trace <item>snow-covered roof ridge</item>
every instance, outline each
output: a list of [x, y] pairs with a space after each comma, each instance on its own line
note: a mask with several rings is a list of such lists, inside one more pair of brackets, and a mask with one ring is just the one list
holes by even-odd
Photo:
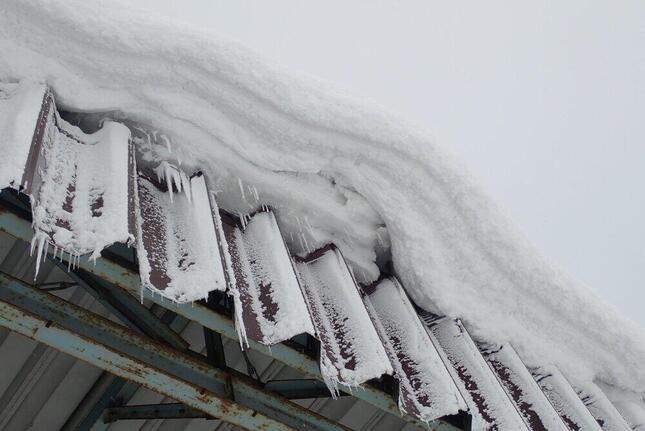
[[344, 95], [319, 81], [296, 77], [262, 61], [240, 46], [120, 7], [99, 8], [99, 1], [10, 0], [0, 3], [0, 77], [42, 80], [52, 85], [60, 102], [68, 109], [91, 112], [118, 110], [126, 117], [162, 131], [173, 138], [173, 154], [187, 164], [203, 166], [213, 186], [232, 191], [239, 180], [256, 188], [262, 200], [276, 208], [284, 226], [297, 226], [295, 214], [306, 214], [307, 248], [314, 249], [327, 242], [335, 242], [354, 266], [361, 281], [371, 281], [379, 275], [375, 261], [381, 242], [391, 249], [395, 269], [416, 304], [462, 318], [476, 337], [500, 343], [511, 342], [527, 363], [554, 363], [569, 376], [584, 380], [595, 378], [636, 391], [645, 392], [645, 334], [586, 289], [576, 286], [534, 251], [470, 179], [422, 131]]

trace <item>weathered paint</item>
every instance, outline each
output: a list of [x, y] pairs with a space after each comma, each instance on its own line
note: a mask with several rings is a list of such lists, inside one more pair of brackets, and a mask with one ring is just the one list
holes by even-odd
[[219, 418], [248, 430], [292, 430], [290, 427], [231, 401], [219, 398], [205, 389], [176, 378], [101, 345], [88, 340], [76, 334], [6, 303], [0, 301], [0, 325], [73, 356], [112, 373], [136, 382], [148, 388], [180, 401], [211, 416]]
[[152, 340], [50, 294], [9, 279], [0, 274], [0, 300], [34, 314], [41, 318], [54, 323], [61, 328], [76, 334], [121, 354], [126, 355], [139, 363], [152, 367], [168, 375], [202, 388], [206, 391], [221, 397], [228, 394], [227, 381], [231, 384], [237, 402], [296, 429], [327, 431], [339, 431], [345, 428], [281, 397], [268, 393], [245, 376], [229, 374], [183, 353]]
[[163, 404], [123, 406], [107, 408], [103, 414], [102, 417], [104, 423], [111, 423], [119, 420], [154, 419], [200, 418], [208, 417], [203, 412], [189, 407], [181, 403], [165, 403]]
[[[82, 269], [137, 297], [142, 297], [233, 340], [237, 340], [238, 336], [233, 322], [230, 318], [207, 307], [203, 303], [185, 304], [178, 304], [163, 298], [146, 289], [141, 290], [139, 275], [133, 271], [104, 258], [100, 258], [95, 262], [91, 262], [85, 259], [80, 259], [78, 266]], [[270, 356], [286, 365], [299, 371], [305, 376], [322, 381], [319, 365], [314, 359], [285, 344], [277, 344], [269, 348], [249, 338], [249, 348]], [[376, 388], [366, 385], [358, 388], [348, 388], [340, 386], [339, 390], [349, 392], [355, 397], [372, 405], [381, 410], [414, 424], [425, 427], [426, 425], [409, 416], [401, 416], [397, 404], [390, 395]], [[31, 241], [33, 233], [29, 222], [0, 206], [0, 230], [14, 237], [27, 242]], [[458, 429], [448, 423], [439, 420], [428, 423], [428, 427], [440, 431], [450, 431]]]
[[[120, 289], [111, 289], [86, 272], [78, 269], [68, 272], [68, 276], [92, 295], [125, 324], [139, 330], [147, 336], [166, 343], [177, 349], [184, 350], [188, 348], [188, 343], [183, 339], [150, 310], [143, 305], [140, 300]], [[49, 259], [61, 269], [66, 270], [66, 265], [55, 259]]]

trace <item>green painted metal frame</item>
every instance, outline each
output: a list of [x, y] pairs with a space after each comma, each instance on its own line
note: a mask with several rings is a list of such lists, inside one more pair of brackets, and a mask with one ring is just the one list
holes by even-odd
[[104, 423], [111, 423], [119, 420], [160, 419], [198, 418], [208, 418], [204, 413], [186, 406], [180, 403], [165, 403], [167, 404], [139, 405], [116, 407], [112, 407], [105, 410], [102, 417]]
[[246, 429], [252, 430], [273, 429], [286, 431], [292, 429], [276, 421], [257, 413], [250, 409], [241, 407], [235, 403], [222, 399], [203, 389], [148, 367], [123, 355], [87, 340], [72, 332], [30, 314], [18, 308], [5, 303], [0, 303], [0, 324], [14, 331], [55, 348], [63, 352], [103, 368], [113, 373], [127, 378], [179, 400], [210, 415], [217, 415], [222, 419]]
[[[230, 339], [237, 340], [238, 338], [234, 323], [229, 317], [209, 308], [202, 303], [184, 304], [178, 304], [163, 298], [146, 289], [141, 288], [139, 275], [133, 271], [109, 260], [102, 258], [93, 263], [82, 258], [78, 264], [80, 268], [109, 283], [113, 286], [121, 289], [136, 297], [149, 300]], [[379, 409], [398, 417], [412, 424], [439, 431], [454, 431], [458, 429], [452, 425], [441, 420], [437, 420], [424, 424], [409, 416], [401, 415], [396, 402], [390, 395], [376, 388], [367, 385], [357, 388], [340, 388], [355, 397], [370, 404]], [[279, 344], [269, 347], [249, 339], [249, 348], [268, 355], [290, 367], [296, 369], [306, 377], [323, 381], [318, 364], [313, 358], [285, 344]], [[31, 241], [33, 234], [30, 223], [7, 209], [0, 206], [0, 230], [13, 237], [27, 242]]]
[[[209, 365], [204, 361], [147, 337], [49, 293], [38, 290], [19, 281], [0, 274], [0, 325], [16, 331], [16, 325], [35, 319], [41, 321], [37, 325], [39, 329], [54, 327], [61, 330], [53, 343], [51, 339], [40, 340], [37, 332], [24, 334], [51, 346], [74, 356], [182, 402], [207, 414], [249, 429], [263, 429], [254, 421], [248, 422], [246, 418], [240, 424], [238, 416], [257, 414], [273, 425], [284, 424], [276, 429], [290, 429], [328, 431], [342, 431], [346, 428], [288, 400], [268, 392], [246, 376], [225, 372]], [[226, 398], [229, 394], [229, 384], [233, 391], [233, 401]], [[236, 416], [232, 418], [228, 411], [234, 411]]]

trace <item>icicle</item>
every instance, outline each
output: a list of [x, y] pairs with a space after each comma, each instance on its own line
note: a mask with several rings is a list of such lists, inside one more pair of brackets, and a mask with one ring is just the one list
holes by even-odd
[[162, 179], [164, 179], [166, 183], [171, 203], [173, 202], [173, 183], [177, 188], [180, 193], [182, 190], [182, 184], [183, 182], [181, 176], [183, 172], [181, 172], [176, 168], [170, 164], [166, 161], [162, 161], [154, 170], [157, 175], [158, 181], [162, 183]]
[[35, 281], [39, 271], [41, 259], [42, 259], [45, 244], [47, 241], [47, 237], [45, 233], [39, 231], [35, 233], [32, 239], [30, 247], [30, 255], [33, 256], [34, 254], [34, 250], [36, 250], [36, 265], [34, 279]]
[[166, 143], [166, 147], [169, 153], [172, 154], [171, 144], [170, 141], [166, 135], [162, 134], [161, 137], [165, 142]]
[[245, 196], [243, 184], [241, 178], [238, 178], [238, 183], [241, 193], [242, 198], [245, 202], [246, 201], [246, 197]]
[[184, 191], [187, 197], [189, 204], [193, 203], [192, 202], [192, 192], [190, 184], [190, 180], [183, 170], [179, 170], [180, 179], [182, 187], [179, 189], [183, 188]]
[[377, 239], [378, 244], [381, 246], [383, 246], [383, 241], [381, 236], [378, 230], [378, 228], [375, 232]]
[[256, 187], [254, 185], [253, 187], [253, 193], [256, 200], [258, 202], [260, 201], [258, 192]]
[[298, 237], [300, 244], [302, 250], [306, 252], [308, 251], [303, 241], [302, 235], [298, 235]]
[[[237, 313], [234, 314], [235, 322], [235, 326], [236, 332], [238, 336], [238, 341], [240, 345], [241, 350], [245, 350], [245, 345], [247, 349], [249, 346], [245, 325], [243, 321], [242, 316]], [[231, 289], [231, 294], [233, 298], [236, 310], [240, 310], [242, 309], [239, 291], [235, 288]]]
[[305, 234], [301, 232], [301, 235], [305, 244], [307, 253], [309, 253], [311, 250]]

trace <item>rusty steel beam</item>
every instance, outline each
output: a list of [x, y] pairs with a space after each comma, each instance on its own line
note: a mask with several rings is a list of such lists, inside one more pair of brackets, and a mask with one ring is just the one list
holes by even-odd
[[[19, 281], [0, 274], [0, 324], [129, 380], [134, 381], [212, 416], [249, 429], [261, 429], [268, 424], [268, 429], [289, 429], [331, 431], [342, 431], [346, 428], [291, 402], [286, 399], [270, 393], [245, 376], [225, 372], [210, 366], [206, 362], [174, 349], [46, 292], [42, 292]], [[226, 398], [230, 385], [233, 390], [234, 402]], [[54, 331], [56, 338], [40, 337]]]
[[[229, 317], [198, 302], [191, 304], [180, 304], [166, 300], [146, 289], [142, 290], [138, 273], [103, 257], [95, 262], [80, 258], [79, 267], [116, 287], [125, 291], [137, 298], [143, 297], [157, 304], [222, 335], [227, 338], [238, 341], [238, 336], [234, 322]], [[409, 416], [400, 413], [397, 403], [390, 394], [369, 385], [364, 385], [359, 388], [347, 388], [341, 385], [339, 389], [387, 413], [391, 414], [417, 426], [433, 428], [440, 431], [453, 431], [457, 428], [440, 419], [424, 424]], [[277, 344], [269, 347], [249, 338], [249, 348], [269, 356], [302, 373], [306, 377], [323, 381], [318, 362], [309, 356], [284, 343]], [[17, 215], [15, 211], [11, 211], [0, 205], [0, 231], [27, 242], [31, 241], [33, 233], [29, 222], [25, 219], [28, 213]]]
[[193, 418], [211, 418], [200, 411], [189, 407], [181, 403], [166, 403], [164, 404], [140, 405], [113, 407], [107, 408], [102, 415], [102, 419], [104, 423], [109, 423], [121, 420], [142, 420]]
[[248, 430], [264, 430], [269, 423], [277, 430], [291, 430], [287, 426], [228, 400], [222, 399], [208, 391], [156, 370], [117, 352], [81, 337], [76, 334], [6, 303], [0, 301], [0, 325], [73, 356], [112, 373], [137, 382], [149, 388], [181, 401], [203, 412], [234, 424]]

